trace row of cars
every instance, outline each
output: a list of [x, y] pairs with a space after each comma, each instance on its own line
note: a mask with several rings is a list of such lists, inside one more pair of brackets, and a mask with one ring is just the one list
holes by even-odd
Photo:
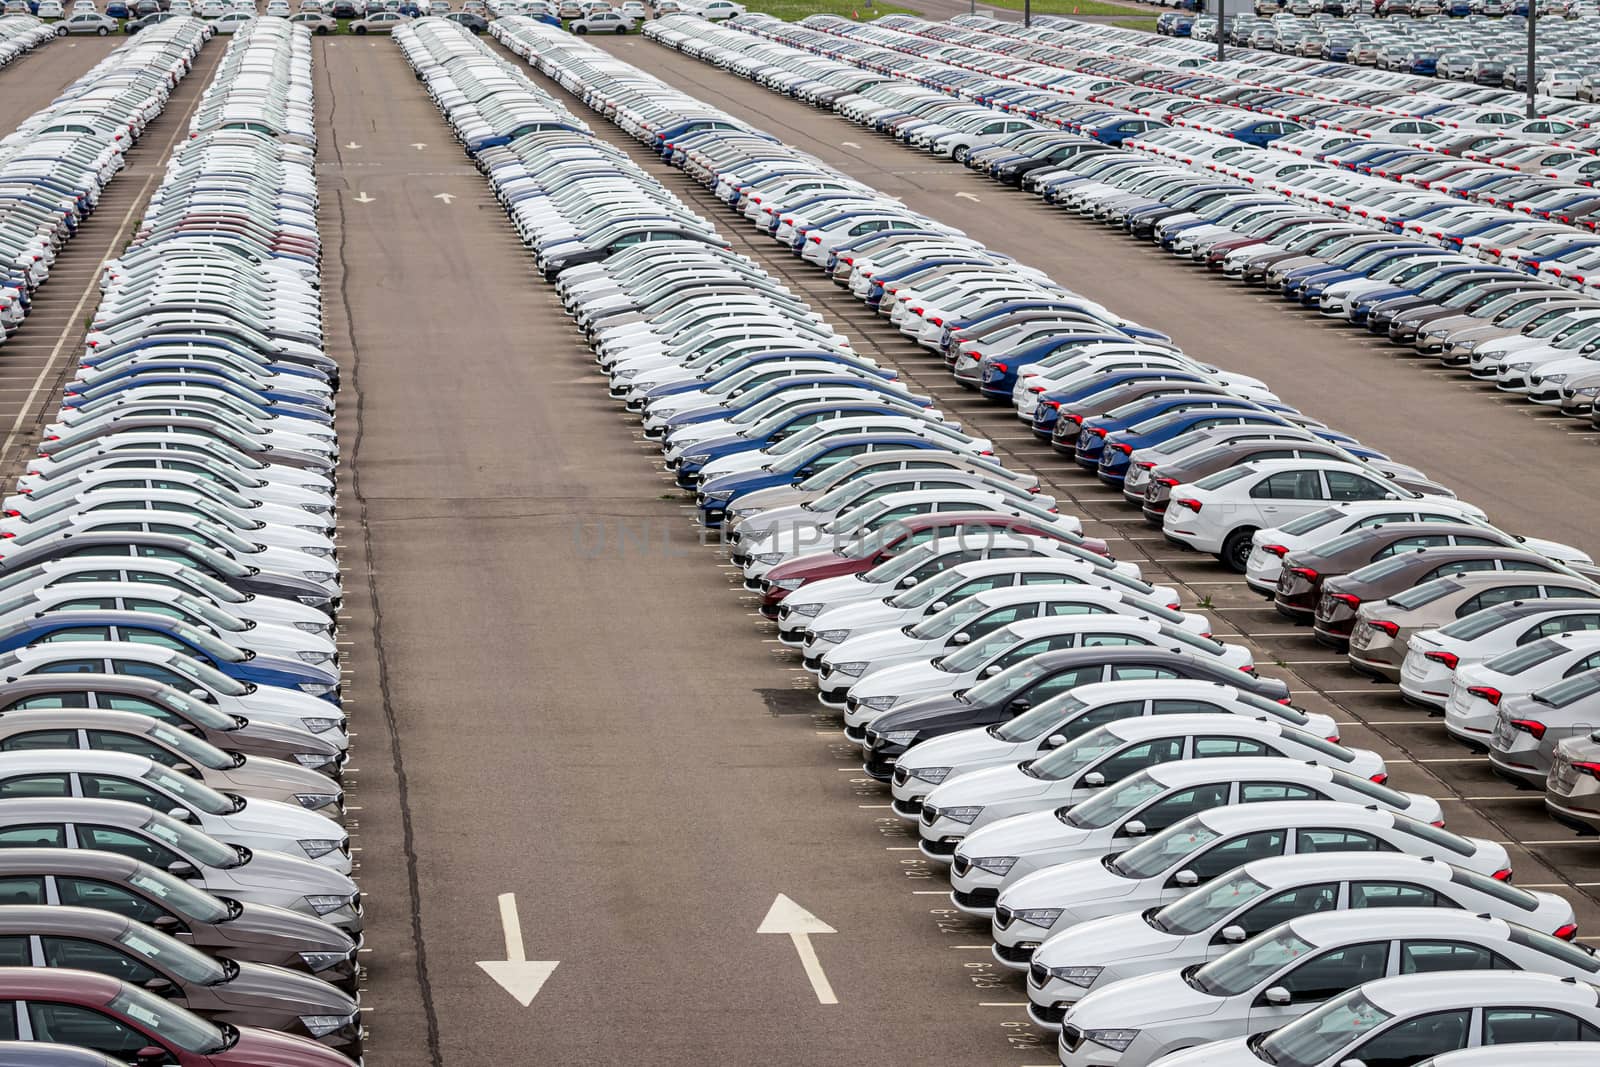
[[[259, 18], [231, 40], [127, 247], [105, 264], [82, 355], [50, 423], [3, 508], [0, 559], [0, 1061], [10, 1064], [349, 1067], [363, 1040], [357, 990], [363, 918], [344, 815], [342, 772], [348, 750], [334, 615], [340, 596], [334, 477], [339, 451], [332, 415], [338, 368], [322, 349], [310, 35], [281, 19]], [[197, 18], [175, 18], [133, 38], [84, 79], [124, 72], [101, 94], [66, 93], [80, 105], [69, 121], [53, 107], [22, 126], [49, 139], [81, 122], [82, 158], [132, 144], [213, 32]]]
[[0, 18], [0, 69], [56, 36], [56, 29], [28, 15], [8, 15]]
[[[1301, 123], [1269, 117], [1220, 78], [1185, 77], [1183, 86], [1143, 62], [1116, 81], [1086, 71], [1057, 81], [1051, 93], [978, 82], [958, 66], [921, 64], [916, 79], [885, 77], [870, 53], [842, 51], [830, 37], [845, 31], [829, 23], [825, 35], [752, 19], [743, 26], [775, 40], [772, 48], [753, 47], [745, 35], [707, 43], [722, 65], [781, 89], [831, 105], [842, 113], [1083, 215], [1148, 239], [1227, 278], [1278, 285], [1282, 275], [1265, 264], [1289, 264], [1287, 295], [1538, 403], [1590, 420], [1600, 383], [1589, 324], [1595, 313], [1589, 277], [1600, 260], [1600, 199], [1591, 188], [1600, 166], [1575, 125], [1554, 119], [1502, 122], [1491, 106], [1449, 107], [1443, 99], [1386, 94], [1370, 116], [1331, 117], [1312, 127], [1308, 96], [1276, 112], [1300, 116]], [[994, 24], [962, 31], [967, 48], [983, 42], [1000, 54], [1016, 37]], [[1078, 40], [1079, 64], [1105, 71], [1098, 42]], [[901, 34], [903, 47], [927, 46], [925, 23]], [[1357, 99], [1358, 87], [1326, 79], [1327, 94]], [[824, 61], [779, 41], [829, 53]], [[1303, 287], [1305, 272], [1322, 275]]]
[[[1586, 830], [1600, 827], [1591, 767], [1600, 750], [1590, 732], [1599, 708], [1584, 634], [1598, 620], [1585, 600], [1597, 594], [1592, 558], [1572, 546], [1485, 529], [1486, 515], [1422, 474], [1282, 406], [1257, 383], [1143, 343], [1087, 370], [1084, 351], [1106, 337], [1072, 331], [1053, 312], [1020, 324], [1001, 314], [990, 329], [981, 318], [953, 329], [951, 300], [983, 299], [1004, 312], [1015, 295], [974, 285], [917, 290], [908, 298], [864, 279], [854, 249], [829, 223], [801, 251], [899, 322], [902, 331], [943, 356], [958, 382], [1011, 406], [1032, 432], [1124, 494], [1169, 540], [1216, 556], [1323, 642], [1347, 652], [1353, 669], [1399, 683], [1406, 698], [1444, 711], [1449, 735], [1488, 754], [1495, 771], [1520, 785], [1544, 786], [1551, 815]], [[1039, 166], [1000, 176], [1037, 187], [1064, 175], [1057, 202], [1206, 262], [1209, 257], [1293, 288], [1305, 283], [1339, 301], [1350, 288], [1384, 321], [1485, 349], [1485, 356], [1545, 380], [1566, 370], [1539, 326], [1525, 334], [1495, 318], [1456, 314], [1477, 298], [1530, 306], [1565, 330], [1586, 328], [1594, 313], [1562, 291], [1532, 293], [1524, 275], [1454, 256], [1436, 245], [1395, 241], [1406, 265], [1373, 281], [1342, 266], [1388, 253], [1387, 231], [1350, 225], [1255, 194], [1247, 182], [1189, 179], [1186, 163], [1205, 156], [1200, 139], [1226, 153], [1227, 139], [1176, 128], [1149, 132], [1134, 143], [1146, 146], [1184, 137], [1184, 147], [1159, 156], [1108, 148], [1092, 139], [1052, 133], [1031, 158], [1002, 143], [976, 149], [968, 161], [981, 171], [1032, 158]], [[795, 87], [789, 78], [827, 76], [808, 56], [781, 67], [736, 26], [710, 31], [669, 20], [649, 32], [655, 39], [776, 86]], [[918, 112], [923, 89], [879, 80], [861, 93], [835, 96], [832, 105], [855, 121], [937, 145], [942, 137], [971, 135], [939, 113]], [[1207, 213], [1184, 208], [1213, 203], [1242, 208], [1273, 234], [1281, 226], [1335, 246], [1350, 239], [1356, 251], [1331, 263], [1214, 223]], [[932, 280], [969, 271], [948, 241], [906, 237], [892, 276]], [[844, 230], [862, 228], [868, 242], [895, 242], [863, 228], [874, 216], [845, 189], [824, 197], [802, 186], [799, 202], [763, 206], [763, 213], [835, 211]], [[1139, 171], [1128, 184], [1093, 180], [1098, 167], [1126, 161]], [[1473, 297], [1443, 306], [1432, 299], [1460, 278]], [[1383, 283], [1423, 278], [1413, 289]], [[1342, 468], [1355, 459], [1366, 475]]]
[[[1513, 888], [1504, 846], [1447, 832], [1436, 800], [1390, 789], [1381, 757], [1341, 745], [1333, 721], [1295, 709], [1282, 682], [1258, 676], [1246, 650], [1212, 638], [1209, 621], [1084, 531], [1082, 523], [886, 367], [855, 352], [849, 338], [585, 124], [464, 35], [425, 19], [398, 34], [402, 48], [593, 350], [618, 405], [637, 416], [707, 524], [719, 527], [760, 606], [818, 677], [824, 704], [837, 709], [933, 861], [950, 866], [956, 906], [992, 920], [1000, 963], [1025, 972], [1038, 1021], [1059, 1030], [1063, 1064], [1231, 1063], [1449, 1065], [1485, 1050], [1565, 1065], [1585, 1062], [1600, 1035], [1600, 960], [1570, 942], [1577, 932], [1566, 901]], [[1064, 369], [1093, 394], [1121, 380], [1155, 383], [1183, 357], [1168, 340], [601, 51], [526, 19], [504, 18], [490, 33], [618, 128], [710, 190], [732, 214], [842, 284], [910, 337], [1013, 339], [1038, 327], [1075, 338]], [[1276, 402], [1264, 384], [1185, 361], [1206, 400], [1249, 399], [1177, 432], [1260, 425], [1316, 448], [1318, 423]], [[1372, 480], [1392, 508], [1420, 500], [1352, 450], [1323, 469]], [[665, 19], [658, 36], [714, 33], [701, 21]], [[1055, 880], [1030, 906], [1012, 909], [1005, 894]], [[1294, 473], [1308, 463], [1264, 460]]]

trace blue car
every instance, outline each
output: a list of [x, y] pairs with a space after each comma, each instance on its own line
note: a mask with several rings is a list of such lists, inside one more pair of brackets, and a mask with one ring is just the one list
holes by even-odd
[[1128, 339], [1119, 335], [1100, 333], [1067, 334], [1063, 333], [1021, 349], [1003, 354], [985, 354], [980, 359], [978, 370], [978, 391], [988, 399], [1004, 401], [1011, 399], [1021, 367], [1038, 362], [1066, 347], [1097, 341], [1119, 341]]
[[844, 355], [833, 350], [796, 348], [764, 351], [744, 356], [708, 372], [704, 376], [660, 383], [641, 393], [628, 393], [625, 406], [631, 411], [645, 410], [663, 398], [683, 394], [705, 392], [724, 381], [762, 364], [790, 362], [799, 359], [814, 362], [838, 364], [841, 368], [853, 368], [864, 374], [894, 381], [897, 372], [869, 364], [857, 357]]
[[876, 394], [921, 408], [932, 407], [932, 398], [926, 395], [903, 392], [893, 383], [880, 379], [843, 374], [833, 375], [819, 373], [773, 380], [743, 391], [724, 403], [698, 406], [674, 413], [659, 425], [647, 424], [644, 433], [649, 438], [663, 438], [679, 427], [718, 419], [731, 418], [772, 398], [794, 389], [799, 396], [812, 389], [825, 389], [830, 386], [845, 388], [865, 394]]
[[[1126, 475], [1131, 455], [1135, 450], [1157, 444], [1192, 430], [1231, 425], [1260, 425], [1293, 426], [1289, 420], [1260, 408], [1247, 409], [1182, 411], [1161, 416], [1095, 440], [1097, 458], [1095, 462], [1085, 463], [1081, 455], [1074, 458], [1080, 463], [1093, 468], [1101, 481], [1120, 489]], [[1080, 434], [1079, 448], [1084, 446], [1088, 434]]]
[[1264, 405], [1239, 397], [1220, 395], [1195, 395], [1181, 394], [1136, 400], [1116, 410], [1087, 419], [1082, 424], [1074, 451], [1074, 459], [1080, 465], [1093, 470], [1099, 466], [1101, 454], [1112, 434], [1135, 427], [1147, 425], [1162, 419], [1195, 412], [1212, 412], [1220, 410], [1264, 411], [1269, 409]]
[[267, 417], [279, 415], [315, 421], [326, 425], [331, 422], [331, 413], [324, 407], [310, 406], [281, 399], [269, 398], [267, 394], [221, 377], [203, 374], [170, 373], [149, 375], [132, 382], [116, 382], [79, 392], [67, 392], [61, 406], [70, 408], [81, 407], [93, 401], [118, 393], [134, 386], [168, 386], [178, 389], [204, 388], [218, 391], [258, 409]]
[[244, 684], [314, 692], [337, 705], [339, 672], [336, 666], [321, 666], [280, 657], [263, 655], [231, 645], [208, 632], [175, 619], [148, 611], [50, 611], [0, 630], [0, 654], [44, 642], [95, 641], [125, 641], [166, 648], [189, 656]]
[[700, 484], [696, 492], [699, 521], [709, 529], [719, 528], [729, 507], [741, 496], [769, 487], [793, 485], [836, 463], [867, 452], [921, 449], [949, 451], [943, 443], [911, 433], [861, 433], [828, 438], [763, 469], [722, 475]]
[[1092, 382], [1072, 388], [1045, 392], [1041, 395], [1031, 427], [1035, 435], [1047, 441], [1052, 438], [1063, 407], [1127, 384], [1154, 378], [1177, 385], [1206, 383], [1206, 378], [1176, 370], [1142, 368], [1118, 372], [1095, 378]]
[[876, 415], [891, 416], [914, 416], [919, 412], [915, 407], [884, 402], [843, 402], [835, 400], [783, 409], [762, 422], [739, 433], [695, 443], [689, 452], [676, 461], [677, 483], [685, 489], [693, 488], [703, 467], [717, 459], [743, 452], [768, 449], [810, 426], [838, 418]]

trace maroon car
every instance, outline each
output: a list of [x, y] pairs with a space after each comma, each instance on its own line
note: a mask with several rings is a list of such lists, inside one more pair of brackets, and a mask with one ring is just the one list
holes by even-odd
[[23, 1007], [34, 1040], [91, 1049], [128, 1064], [188, 1067], [354, 1067], [351, 1059], [308, 1039], [261, 1029], [210, 1023], [183, 1007], [136, 986], [93, 972], [52, 968], [0, 967], [0, 1040], [18, 1040], [16, 1006]]
[[1043, 537], [1079, 546], [1084, 558], [1100, 564], [1110, 559], [1106, 544], [1098, 539], [1081, 537], [1031, 518], [999, 512], [978, 511], [933, 513], [911, 517], [897, 523], [895, 531], [884, 536], [867, 539], [842, 548], [803, 555], [773, 567], [759, 582], [763, 596], [760, 611], [768, 618], [777, 618], [778, 606], [789, 593], [809, 582], [842, 575], [864, 572], [912, 547], [934, 539], [962, 534], [978, 541], [991, 532], [1006, 531], [1022, 535]]
[[1495, 529], [1459, 522], [1414, 522], [1382, 524], [1359, 528], [1308, 549], [1296, 550], [1284, 557], [1274, 602], [1278, 612], [1297, 621], [1309, 621], [1315, 614], [1325, 579], [1351, 573], [1372, 563], [1400, 555], [1448, 547], [1518, 549], [1516, 539]]

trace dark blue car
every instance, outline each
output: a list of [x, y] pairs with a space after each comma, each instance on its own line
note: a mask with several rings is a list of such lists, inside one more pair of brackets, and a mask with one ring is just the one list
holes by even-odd
[[756, 426], [746, 428], [743, 432], [696, 443], [676, 463], [677, 481], [682, 488], [692, 488], [697, 484], [699, 471], [714, 460], [739, 453], [766, 449], [813, 425], [837, 418], [877, 415], [890, 416], [915, 415], [916, 408], [884, 402], [844, 402], [832, 400], [813, 404], [802, 404], [775, 414]]

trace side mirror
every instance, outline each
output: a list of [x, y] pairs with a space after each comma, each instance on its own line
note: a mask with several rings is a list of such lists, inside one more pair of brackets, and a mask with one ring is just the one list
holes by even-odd
[[1243, 927], [1236, 925], [1231, 925], [1224, 928], [1221, 932], [1221, 937], [1224, 942], [1237, 944], [1247, 940], [1247, 934]]
[[179, 860], [171, 863], [167, 866], [167, 871], [175, 877], [182, 879], [191, 879], [198, 876], [199, 871], [193, 864], [186, 861]]
[[180, 922], [177, 917], [169, 914], [163, 914], [154, 918], [149, 924], [154, 927], [165, 932], [169, 932], [180, 927]]
[[1014, 715], [1028, 710], [1032, 707], [1031, 702], [1024, 698], [1019, 698], [1010, 702], [1008, 706], [1009, 711]]
[[168, 810], [167, 814], [176, 820], [183, 822], [189, 821], [190, 817], [190, 812], [185, 808], [181, 806], [175, 806]]
[[898, 584], [898, 588], [909, 588], [917, 584], [917, 578], [913, 575], [907, 575], [900, 580]]
[[1193, 871], [1189, 869], [1183, 869], [1176, 873], [1174, 877], [1174, 881], [1178, 886], [1187, 887], [1193, 887], [1199, 885], [1199, 876]]
[[173, 1062], [168, 1051], [158, 1046], [151, 1045], [140, 1049], [136, 1055], [139, 1067], [165, 1067]]
[[1274, 986], [1267, 989], [1262, 996], [1267, 1005], [1278, 1006], [1286, 1006], [1290, 1004], [1292, 999], [1290, 992], [1282, 986]]
[[980, 677], [986, 679], [994, 676], [1000, 673], [1002, 669], [998, 664], [992, 664], [980, 671]]
[[1367, 1067], [1366, 1062], [1360, 1059], [1351, 1057], [1339, 1062], [1339, 1067]]
[[968, 644], [972, 639], [972, 634], [965, 632], [961, 632], [954, 635], [951, 639], [952, 644], [959, 646]]
[[185, 762], [180, 762], [170, 766], [170, 769], [176, 773], [195, 778], [200, 778], [201, 776], [193, 765]]
[[928, 614], [934, 614], [944, 610], [949, 606], [947, 601], [940, 600], [931, 604], [925, 613]]
[[190, 690], [188, 695], [193, 698], [200, 701], [209, 703], [212, 699], [209, 693], [205, 690], [196, 688], [197, 689]]
[[168, 996], [178, 991], [173, 983], [164, 977], [156, 976], [144, 982], [142, 987], [146, 990], [161, 996]]
[[1080, 783], [1083, 787], [1096, 788], [1103, 787], [1106, 783], [1103, 774], [1097, 771], [1092, 771], [1084, 775]]
[[1061, 734], [1051, 734], [1045, 741], [1044, 747], [1050, 749], [1059, 748], [1067, 743], [1067, 738]]
[[1132, 820], [1123, 826], [1123, 833], [1128, 836], [1143, 836], [1147, 831], [1147, 827], [1142, 821], [1136, 820]]

